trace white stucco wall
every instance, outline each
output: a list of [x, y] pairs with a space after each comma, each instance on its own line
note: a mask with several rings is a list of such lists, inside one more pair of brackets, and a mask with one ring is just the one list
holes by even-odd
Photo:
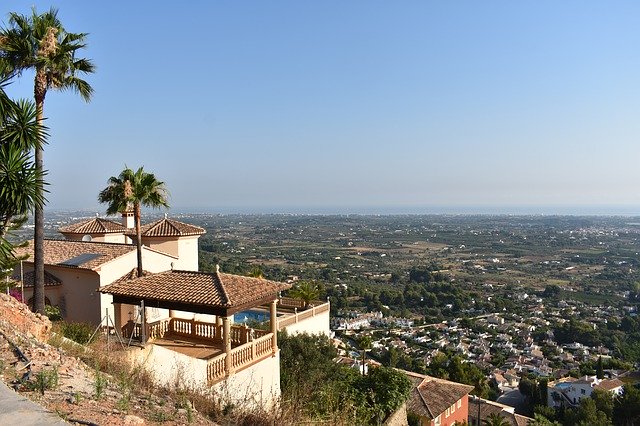
[[196, 321], [211, 323], [216, 323], [216, 315], [201, 314], [192, 312], [185, 311], [173, 310], [172, 313], [174, 318], [178, 318], [190, 320], [193, 319]]
[[174, 260], [174, 269], [179, 270], [198, 271], [198, 242], [199, 236], [172, 237], [142, 237], [143, 244], [155, 250], [172, 255], [178, 258]]
[[279, 349], [276, 355], [268, 357], [252, 366], [232, 375], [231, 377], [221, 382], [214, 385], [212, 389], [225, 405], [231, 403], [239, 407], [245, 407], [250, 408], [254, 406], [265, 408], [270, 407], [277, 402], [280, 396], [280, 356]]
[[[130, 272], [137, 267], [137, 252], [135, 249], [128, 253], [102, 265], [98, 270], [100, 277], [100, 287], [110, 284], [121, 277]], [[163, 272], [171, 269], [171, 262], [176, 260], [174, 258], [148, 249], [143, 246], [143, 269], [152, 272]], [[114, 319], [113, 303], [113, 299], [112, 295], [100, 293], [100, 318], [104, 317], [107, 309], [112, 319]], [[122, 317], [125, 321], [128, 320], [128, 315]], [[155, 319], [149, 319], [150, 322]]]
[[[254, 406], [267, 407], [277, 401], [280, 396], [280, 359], [279, 352], [274, 356], [270, 356], [251, 366], [214, 385], [211, 390], [220, 399], [223, 405], [230, 404], [248, 407]], [[160, 346], [149, 344], [144, 348], [131, 348], [128, 352], [130, 362], [143, 367], [150, 373], [157, 384], [199, 390], [207, 389], [206, 369], [207, 361], [190, 357]]]
[[206, 371], [207, 361], [190, 357], [157, 345], [149, 344], [142, 348], [131, 348], [128, 353], [130, 361], [137, 365], [144, 367], [152, 376], [156, 383], [173, 387], [198, 390], [207, 389], [207, 384]]
[[198, 256], [198, 244], [199, 236], [190, 236], [186, 237], [181, 237], [178, 242], [179, 252], [178, 266], [174, 269], [178, 269], [192, 271], [198, 271], [199, 267]]
[[314, 334], [323, 334], [331, 338], [330, 321], [330, 311], [326, 310], [311, 317], [303, 319], [296, 323], [284, 327], [290, 335], [303, 334], [301, 333]]

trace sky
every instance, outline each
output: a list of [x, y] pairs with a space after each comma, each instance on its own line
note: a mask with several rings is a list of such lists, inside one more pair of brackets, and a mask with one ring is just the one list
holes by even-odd
[[[45, 113], [51, 136], [44, 156], [49, 180], [48, 209], [80, 209], [102, 212], [107, 208], [97, 202], [97, 193], [126, 166], [143, 167], [166, 183], [173, 211], [248, 212], [427, 212], [640, 213], [640, 3], [636, 1], [445, 1], [322, 1], [312, 1], [66, 2], [3, 2], [3, 25], [8, 12], [30, 13], [32, 4], [41, 12], [54, 5], [68, 32], [89, 32], [83, 55], [96, 63], [96, 73], [86, 77], [96, 91], [90, 104], [71, 92], [48, 92]], [[25, 73], [6, 90], [12, 97], [33, 97], [33, 74]]]

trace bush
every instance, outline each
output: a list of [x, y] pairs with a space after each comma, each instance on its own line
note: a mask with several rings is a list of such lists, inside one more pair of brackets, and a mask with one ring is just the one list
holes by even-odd
[[59, 377], [57, 368], [53, 368], [49, 370], [44, 369], [36, 374], [34, 382], [30, 383], [28, 387], [33, 390], [38, 390], [43, 396], [46, 390], [57, 388], [58, 384]]
[[106, 376], [101, 372], [97, 370], [95, 372], [95, 379], [94, 383], [95, 395], [96, 400], [101, 399], [102, 395], [103, 395], [104, 391], [108, 385], [108, 380]]
[[64, 336], [78, 343], [82, 344], [86, 344], [90, 343], [90, 340], [94, 331], [94, 327], [88, 324], [84, 323], [62, 323], [61, 327], [61, 331]]
[[60, 308], [56, 306], [46, 305], [45, 306], [45, 315], [52, 321], [58, 321], [62, 320], [62, 316], [60, 310]]

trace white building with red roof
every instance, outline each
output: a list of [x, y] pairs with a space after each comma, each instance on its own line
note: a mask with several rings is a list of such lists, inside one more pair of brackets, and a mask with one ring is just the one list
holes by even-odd
[[[129, 274], [137, 265], [136, 248], [131, 237], [133, 223], [129, 214], [124, 214], [120, 223], [98, 217], [61, 227], [58, 231], [66, 238], [62, 240], [44, 240], [45, 282], [45, 303], [59, 307], [64, 319], [71, 322], [100, 323], [107, 311], [114, 316], [111, 296], [99, 293], [99, 289]], [[198, 271], [198, 238], [206, 232], [203, 228], [166, 218], [143, 226], [142, 247], [143, 266], [146, 272], [155, 273], [177, 269]], [[23, 283], [24, 300], [30, 303], [33, 293], [33, 244], [31, 240], [28, 245], [17, 250], [17, 255], [27, 257], [14, 271], [13, 278]]]
[[[218, 272], [198, 272], [198, 238], [206, 232], [203, 228], [166, 218], [142, 226], [141, 235], [144, 275], [137, 277], [137, 254], [134, 242], [136, 237], [130, 215], [124, 214], [121, 225], [98, 217], [60, 228], [66, 240], [45, 240], [45, 295], [49, 304], [59, 306], [64, 319], [71, 322], [84, 322], [108, 327], [129, 344], [137, 341], [137, 346], [127, 348], [127, 354], [136, 365], [145, 365], [159, 384], [170, 386], [178, 385], [193, 388], [214, 388], [219, 395], [230, 392], [227, 396], [233, 404], [249, 401], [261, 403], [276, 402], [280, 392], [279, 352], [276, 332], [285, 328], [292, 334], [304, 332], [329, 335], [329, 302], [315, 301], [308, 305], [299, 300], [280, 297], [280, 291], [288, 289], [292, 285], [259, 278], [246, 277]], [[17, 252], [27, 257], [13, 277], [22, 279], [26, 300], [32, 296], [33, 280], [33, 242]], [[248, 318], [267, 325], [266, 329], [250, 328], [247, 323]]]

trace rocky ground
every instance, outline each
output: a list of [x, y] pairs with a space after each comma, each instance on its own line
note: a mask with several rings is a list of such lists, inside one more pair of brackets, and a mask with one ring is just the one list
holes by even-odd
[[[194, 409], [186, 394], [182, 395], [166, 391], [162, 395], [147, 390], [151, 385], [140, 386], [139, 377], [123, 374], [118, 377], [111, 376], [87, 365], [79, 356], [86, 360], [93, 358], [82, 346], [67, 342], [62, 338], [52, 334], [52, 325], [48, 318], [34, 314], [23, 304], [4, 294], [0, 294], [0, 379], [23, 395], [54, 412], [70, 423], [106, 425], [163, 424], [173, 425], [192, 424], [213, 424]], [[16, 347], [22, 352], [24, 358], [16, 351]]]

